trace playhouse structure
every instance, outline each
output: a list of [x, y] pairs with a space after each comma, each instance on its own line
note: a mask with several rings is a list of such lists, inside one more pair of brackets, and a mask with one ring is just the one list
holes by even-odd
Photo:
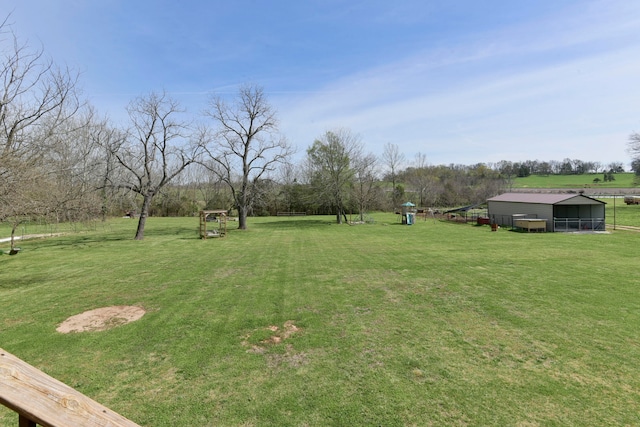
[[405, 202], [407, 203], [402, 204], [402, 224], [407, 225], [411, 225], [415, 223], [416, 213], [416, 205], [410, 202]]

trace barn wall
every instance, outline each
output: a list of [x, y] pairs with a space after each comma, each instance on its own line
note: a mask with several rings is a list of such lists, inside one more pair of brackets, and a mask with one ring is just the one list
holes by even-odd
[[606, 205], [603, 204], [599, 205], [591, 205], [591, 207], [592, 217], [597, 218], [605, 218], [605, 206]]
[[512, 226], [512, 215], [517, 214], [526, 214], [528, 218], [547, 219], [547, 230], [553, 230], [553, 206], [549, 205], [528, 203], [514, 202], [488, 201], [488, 213], [491, 221], [502, 226]]

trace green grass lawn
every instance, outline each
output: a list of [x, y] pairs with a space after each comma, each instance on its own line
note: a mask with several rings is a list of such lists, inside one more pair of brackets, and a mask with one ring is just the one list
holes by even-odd
[[[637, 181], [634, 180], [636, 176], [634, 173], [622, 173], [614, 174], [615, 180], [608, 182], [603, 182], [603, 173], [597, 174], [565, 175], [550, 175], [546, 176], [534, 175], [515, 179], [513, 183], [513, 188], [582, 188], [587, 187], [595, 189], [602, 188], [602, 189], [613, 188], [632, 188], [637, 187]], [[601, 179], [597, 184], [592, 181], [597, 178]]]
[[626, 205], [623, 200], [623, 196], [614, 198], [607, 198], [599, 199], [606, 202], [605, 210], [606, 222], [611, 229], [615, 225], [625, 225], [629, 226], [640, 227], [640, 205]]
[[[376, 214], [376, 224], [353, 226], [332, 224], [333, 217], [250, 218], [248, 231], [231, 230], [225, 239], [199, 240], [197, 218], [149, 218], [144, 241], [134, 241], [136, 221], [121, 219], [65, 231], [63, 236], [19, 242], [22, 250], [18, 256], [0, 255], [0, 346], [143, 426], [209, 425], [338, 426], [474, 425], [567, 426], [640, 424], [640, 304], [638, 260], [640, 232], [617, 231], [607, 234], [521, 233], [429, 220], [402, 227], [393, 215]], [[148, 311], [142, 319], [107, 331], [61, 334], [54, 329], [67, 317], [91, 309], [114, 305], [139, 305]], [[0, 409], [0, 426], [16, 426], [17, 415]]]

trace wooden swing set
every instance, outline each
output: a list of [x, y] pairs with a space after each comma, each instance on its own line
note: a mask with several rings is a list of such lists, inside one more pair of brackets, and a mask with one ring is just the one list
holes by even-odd
[[[210, 237], [225, 237], [227, 232], [227, 218], [228, 210], [204, 210], [200, 212], [200, 235], [201, 239], [206, 239]], [[218, 222], [218, 228], [207, 229], [207, 222]]]

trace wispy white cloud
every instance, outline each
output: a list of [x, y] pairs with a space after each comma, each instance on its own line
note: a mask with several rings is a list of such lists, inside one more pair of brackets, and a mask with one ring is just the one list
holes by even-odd
[[379, 153], [386, 142], [398, 143], [407, 154], [423, 152], [435, 163], [474, 163], [479, 161], [522, 160], [530, 158], [557, 159], [568, 157], [589, 160], [626, 161], [626, 137], [640, 121], [640, 112], [632, 108], [640, 94], [640, 89], [636, 83], [640, 70], [640, 46], [635, 37], [640, 31], [640, 21], [623, 5], [613, 11], [598, 2], [586, 10], [567, 10], [564, 15], [545, 21], [495, 31], [450, 47], [424, 51], [398, 62], [345, 77], [326, 86], [322, 92], [311, 96], [280, 99], [285, 129], [302, 145], [329, 128], [345, 126], [363, 134], [370, 149]]
[[153, 0], [88, 2], [76, 0], [7, 0], [17, 13], [13, 16], [19, 36], [39, 44], [58, 62], [80, 68], [88, 97], [105, 113], [119, 117], [130, 99], [153, 90], [167, 90], [195, 114], [202, 109], [211, 90], [233, 95], [239, 83], [263, 84], [280, 114], [283, 131], [303, 149], [329, 128], [348, 127], [362, 135], [368, 148], [379, 155], [385, 142], [398, 143], [409, 157], [420, 150], [434, 163], [468, 163], [526, 159], [533, 157], [560, 159], [566, 157], [588, 160], [627, 161], [626, 140], [632, 131], [640, 131], [640, 113], [636, 107], [640, 92], [637, 80], [640, 69], [640, 3], [626, 0], [545, 0], [526, 2], [460, 0], [455, 2], [360, 0], [348, 2], [341, 0], [282, 1], [277, 9], [267, 3], [244, 0], [213, 3], [206, 1], [165, 2], [162, 8]]

